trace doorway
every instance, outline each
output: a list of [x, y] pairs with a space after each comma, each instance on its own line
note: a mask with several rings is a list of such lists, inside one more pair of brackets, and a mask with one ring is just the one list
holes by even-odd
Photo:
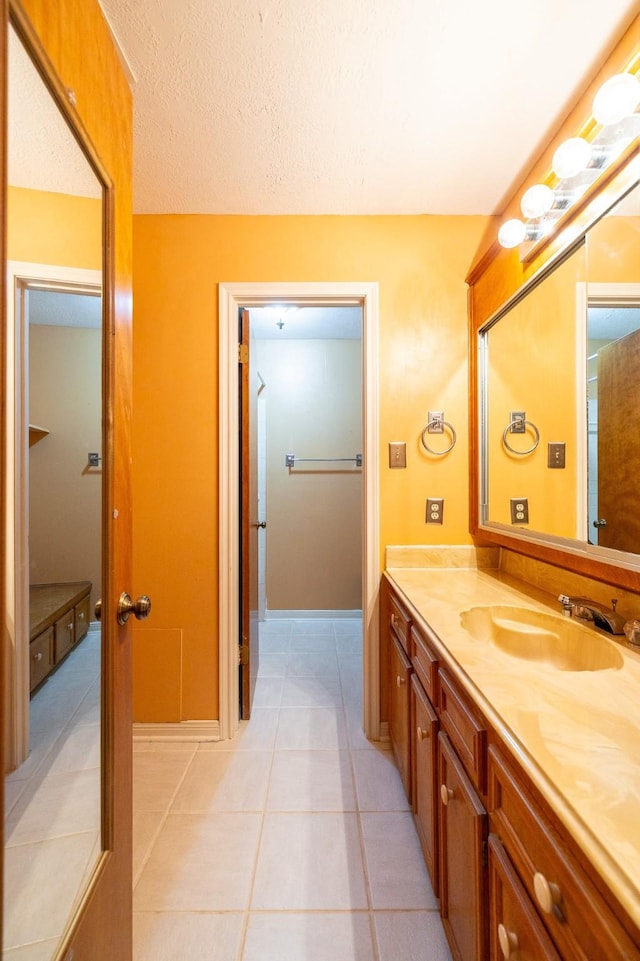
[[220, 484], [219, 504], [220, 532], [220, 731], [223, 738], [233, 737], [239, 723], [237, 708], [237, 641], [239, 634], [239, 467], [238, 430], [239, 426], [237, 317], [240, 309], [282, 304], [313, 306], [358, 306], [362, 312], [362, 481], [362, 536], [363, 684], [363, 729], [369, 738], [378, 740], [380, 731], [379, 708], [379, 649], [377, 615], [377, 600], [379, 573], [378, 496], [377, 325], [377, 283], [350, 283], [284, 284], [221, 284], [219, 290], [220, 336]]

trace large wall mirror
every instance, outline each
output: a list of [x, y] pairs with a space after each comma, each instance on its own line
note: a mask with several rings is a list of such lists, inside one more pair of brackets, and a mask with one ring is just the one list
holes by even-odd
[[15, 30], [9, 29], [7, 292], [9, 380], [9, 516], [7, 520], [8, 608], [11, 620], [4, 703], [6, 731], [3, 957], [27, 957], [40, 961], [53, 958], [102, 852], [103, 813], [102, 636], [93, 610], [102, 593], [103, 455], [103, 188]]
[[609, 187], [610, 205], [603, 211], [602, 198], [594, 197], [592, 225], [503, 306], [479, 331], [479, 421], [480, 531], [508, 534], [512, 540], [547, 545], [576, 556], [590, 557], [616, 567], [640, 572], [640, 281], [640, 163], [637, 153]]

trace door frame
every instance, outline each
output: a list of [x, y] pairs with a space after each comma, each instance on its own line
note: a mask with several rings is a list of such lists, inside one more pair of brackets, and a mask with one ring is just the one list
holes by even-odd
[[369, 739], [378, 740], [380, 736], [380, 686], [378, 600], [380, 568], [379, 527], [378, 306], [378, 284], [374, 282], [248, 282], [219, 284], [219, 619], [219, 718], [221, 739], [232, 738], [239, 727], [237, 651], [239, 632], [239, 440], [238, 363], [238, 313], [240, 309], [285, 302], [302, 306], [362, 306], [363, 417], [363, 528], [362, 551], [363, 659], [363, 729]]

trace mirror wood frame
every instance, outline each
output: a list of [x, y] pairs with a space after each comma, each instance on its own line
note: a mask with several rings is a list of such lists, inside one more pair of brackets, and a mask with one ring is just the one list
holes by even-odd
[[[470, 529], [475, 543], [499, 546], [550, 564], [633, 591], [640, 592], [640, 571], [586, 552], [577, 540], [575, 547], [567, 548], [545, 541], [543, 536], [511, 533], [482, 526], [480, 517], [481, 463], [478, 338], [479, 332], [530, 280], [544, 270], [552, 268], [600, 216], [633, 183], [636, 176], [631, 171], [640, 156], [640, 144], [636, 141], [629, 147], [561, 221], [557, 229], [521, 258], [518, 248], [507, 250], [500, 247], [497, 241], [497, 221], [492, 218], [477, 257], [468, 274], [469, 388], [469, 507]], [[633, 64], [637, 71], [640, 58], [640, 15], [634, 18], [588, 87], [507, 204], [500, 221], [519, 215], [519, 198], [528, 185], [543, 181], [551, 167], [551, 159], [556, 148], [563, 140], [589, 128], [583, 118], [589, 117], [595, 92], [605, 80]]]
[[[131, 790], [131, 701], [132, 675], [131, 625], [117, 626], [115, 614], [120, 593], [132, 585], [131, 402], [132, 124], [132, 98], [109, 30], [97, 0], [0, 0], [3, 33], [0, 42], [0, 97], [4, 120], [0, 151], [3, 229], [0, 233], [0, 250], [6, 263], [7, 135], [7, 33], [10, 20], [103, 188], [103, 309], [105, 344], [103, 376], [103, 421], [104, 425], [103, 516], [108, 535], [103, 542], [103, 630], [107, 621], [103, 657], [103, 788], [102, 849], [96, 869], [55, 952], [55, 958], [90, 957], [98, 961], [130, 958], [132, 941]], [[0, 493], [5, 503], [6, 446], [7, 440], [6, 407], [3, 399], [0, 411]], [[6, 279], [4, 270], [0, 281], [1, 333], [6, 336]], [[0, 347], [0, 372], [6, 385], [6, 339], [3, 335]], [[0, 590], [6, 589], [6, 561], [0, 557]], [[6, 532], [4, 511], [0, 510], [0, 531]], [[0, 681], [5, 682], [4, 661], [0, 658]], [[4, 739], [0, 736], [0, 761], [4, 762]], [[4, 852], [4, 830], [1, 826], [0, 839]], [[3, 922], [0, 898], [0, 931]]]

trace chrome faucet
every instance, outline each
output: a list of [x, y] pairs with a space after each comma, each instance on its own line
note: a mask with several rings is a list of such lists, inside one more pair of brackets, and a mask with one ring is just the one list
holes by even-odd
[[612, 598], [611, 609], [606, 608], [597, 602], [588, 598], [570, 596], [561, 594], [558, 599], [562, 605], [564, 614], [575, 618], [592, 622], [596, 626], [611, 634], [624, 634], [625, 618], [616, 612], [617, 600]]

